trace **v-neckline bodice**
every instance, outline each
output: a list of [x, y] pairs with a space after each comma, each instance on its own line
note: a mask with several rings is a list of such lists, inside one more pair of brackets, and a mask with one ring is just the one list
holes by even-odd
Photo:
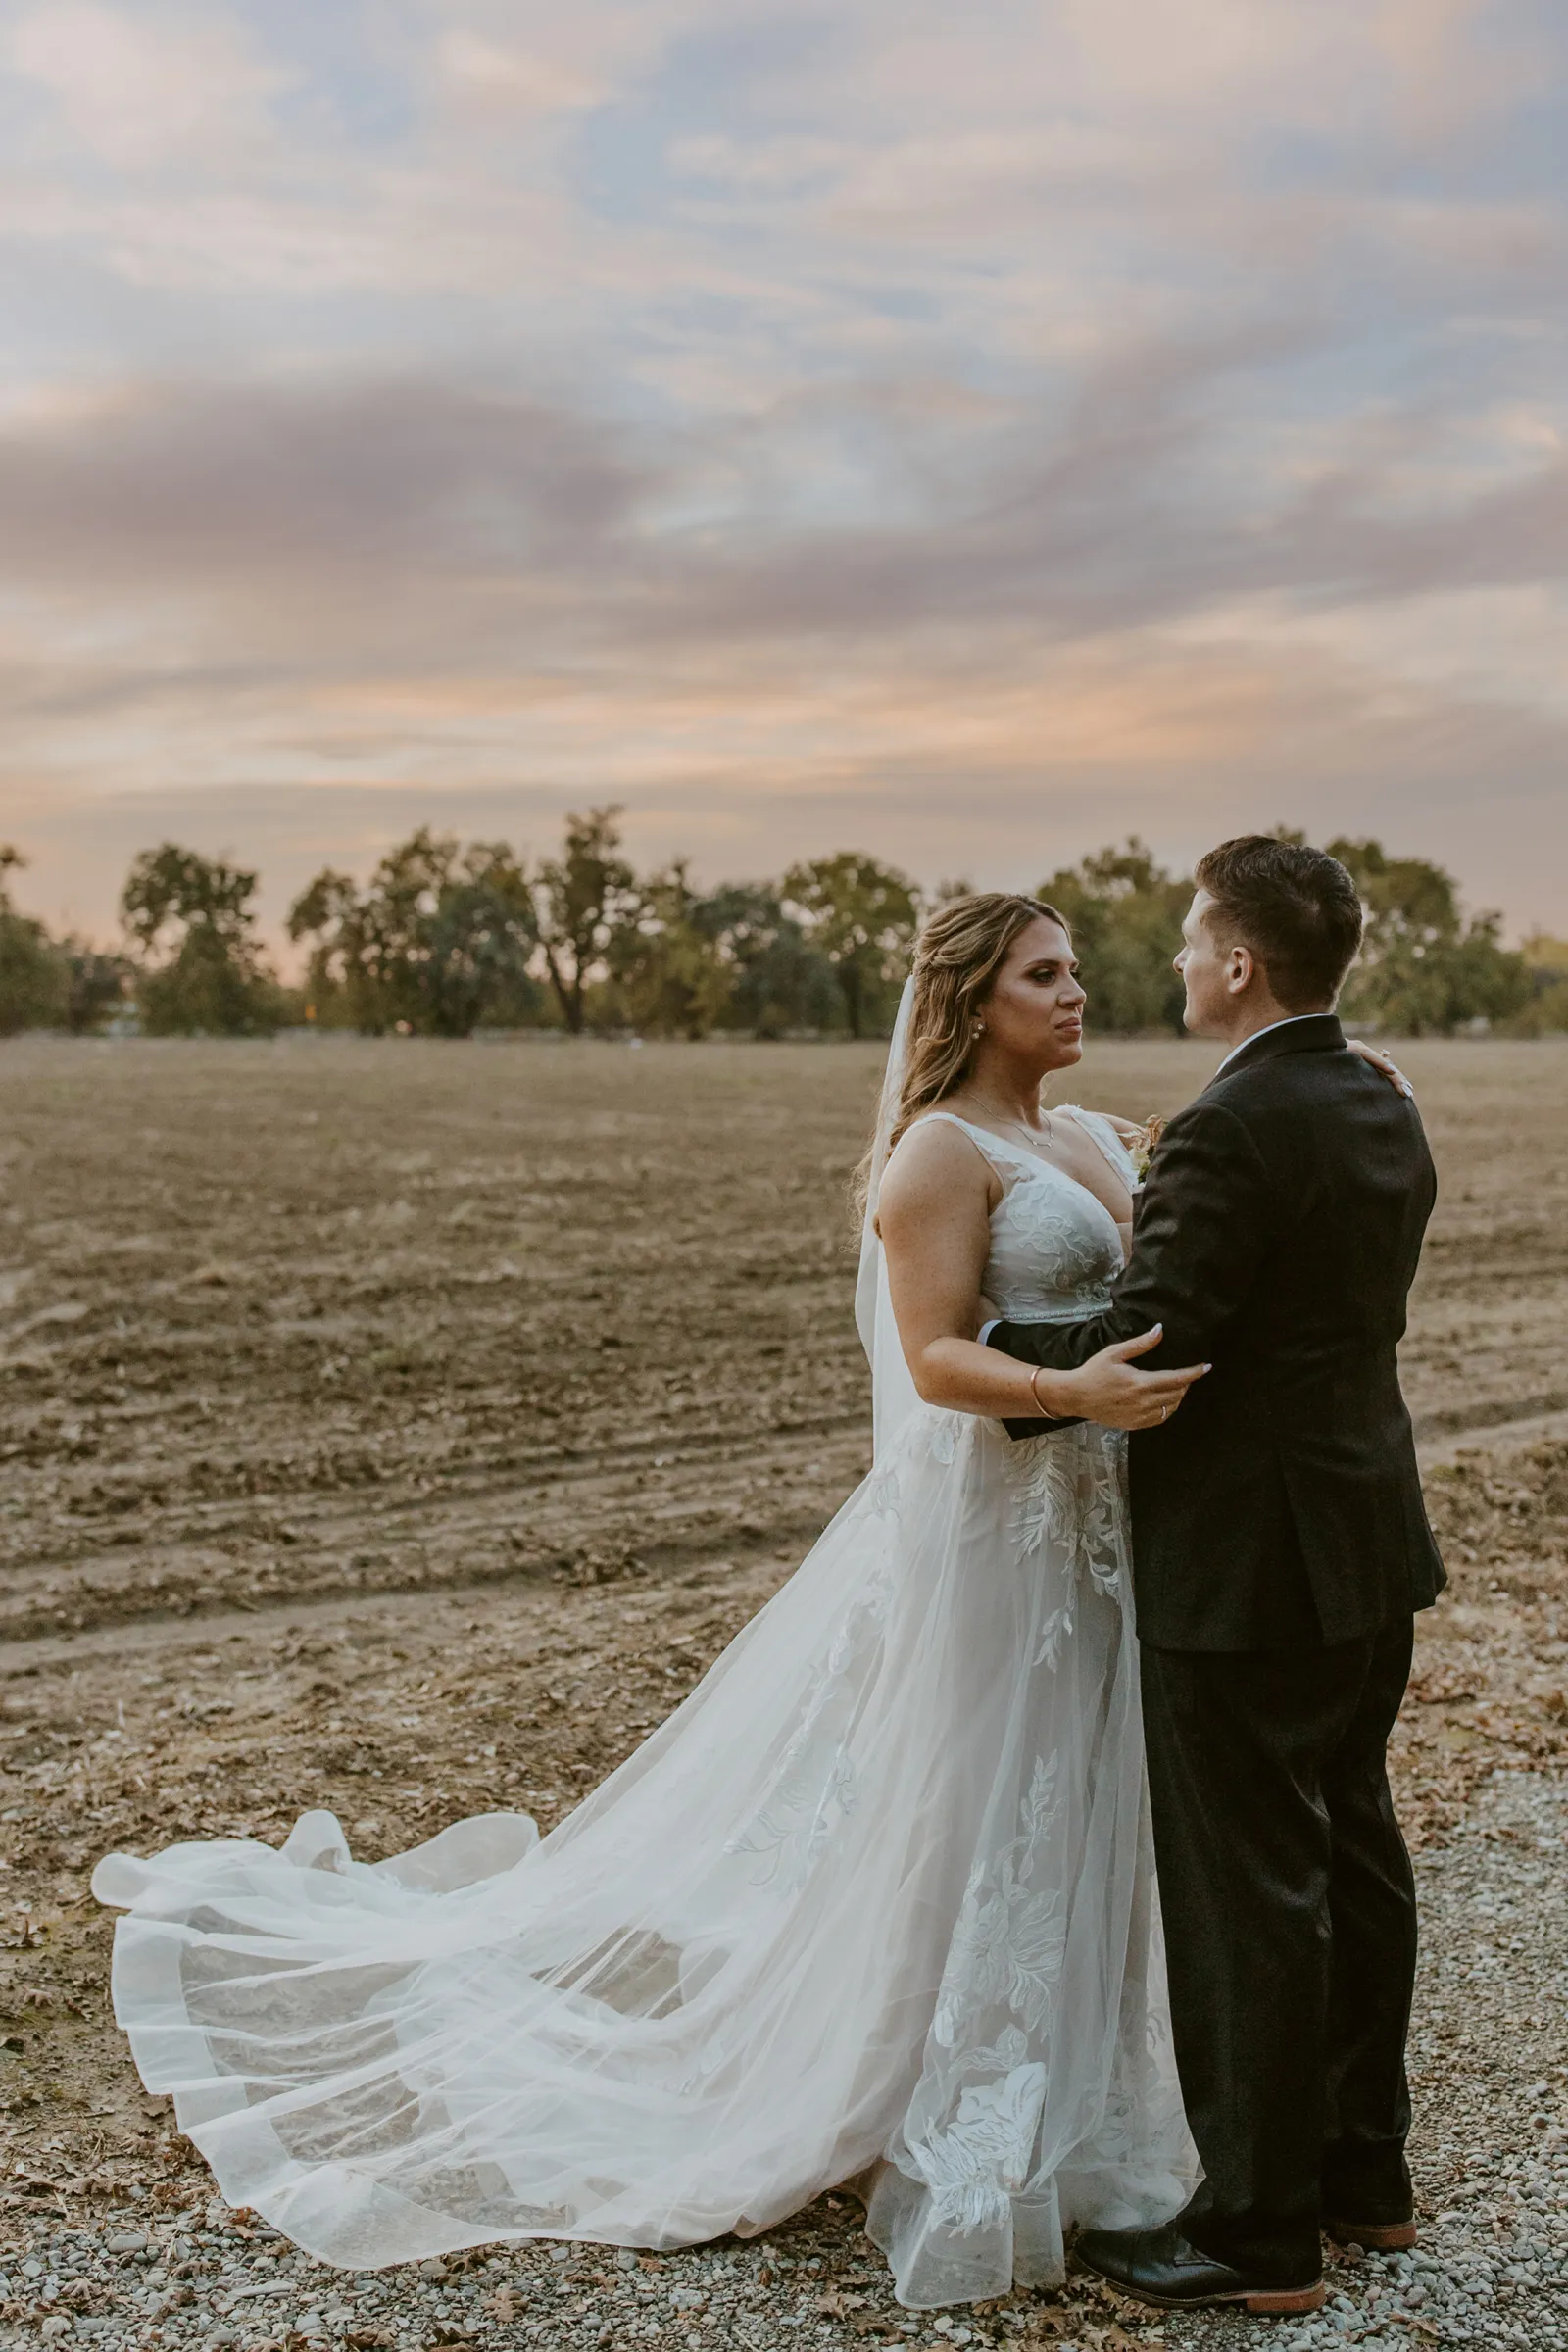
[[[922, 1115], [927, 1119], [940, 1119], [956, 1125], [974, 1139], [984, 1154], [988, 1146], [1003, 1152], [1023, 1168], [1055, 1177], [1098, 1209], [1116, 1234], [1118, 1252], [1122, 1250], [1122, 1223], [1094, 1190], [1058, 1164], [956, 1112], [938, 1106]], [[1057, 1115], [1070, 1116], [1116, 1173], [1120, 1173], [1106, 1149], [1080, 1114], [1078, 1105], [1058, 1104]]]

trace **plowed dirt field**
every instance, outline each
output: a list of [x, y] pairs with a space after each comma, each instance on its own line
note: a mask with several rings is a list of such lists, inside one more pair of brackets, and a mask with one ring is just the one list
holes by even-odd
[[[848, 1183], [880, 1076], [881, 1048], [370, 1043], [321, 1037], [267, 1045], [12, 1043], [0, 1053], [0, 2119], [8, 2175], [0, 2224], [138, 2189], [171, 2202], [206, 2194], [157, 2103], [142, 2100], [106, 2013], [109, 1926], [85, 1894], [97, 1854], [201, 1833], [278, 1837], [307, 1805], [335, 1808], [368, 1855], [410, 1844], [466, 1811], [523, 1805], [548, 1824], [628, 1751], [787, 1573], [866, 1465], [868, 1390], [853, 1324]], [[1445, 1185], [1416, 1304], [1405, 1369], [1456, 1584], [1423, 1628], [1420, 1678], [1403, 1733], [1404, 1799], [1417, 1837], [1441, 1830], [1479, 1772], [1561, 1746], [1568, 1562], [1568, 1046], [1461, 1044], [1405, 1048]], [[1134, 1115], [1174, 1109], [1203, 1083], [1215, 1056], [1178, 1044], [1095, 1046], [1076, 1098]]]

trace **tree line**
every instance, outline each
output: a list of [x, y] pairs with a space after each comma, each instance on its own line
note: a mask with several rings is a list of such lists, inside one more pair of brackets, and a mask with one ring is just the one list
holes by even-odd
[[[50, 933], [13, 905], [9, 877], [24, 860], [0, 847], [0, 1034], [40, 1027], [86, 1033], [114, 1024], [157, 1035], [267, 1035], [288, 1025], [461, 1039], [483, 1027], [700, 1038], [718, 1031], [763, 1038], [886, 1034], [924, 911], [969, 885], [949, 882], [928, 896], [901, 871], [856, 852], [795, 864], [779, 879], [699, 889], [682, 859], [640, 877], [624, 855], [616, 808], [568, 816], [559, 851], [532, 860], [503, 841], [466, 843], [424, 826], [387, 854], [365, 882], [327, 867], [293, 902], [286, 929], [306, 956], [303, 981], [285, 985], [269, 962], [259, 934], [257, 872], [167, 843], [134, 858], [121, 898], [123, 945], [111, 951]], [[1367, 912], [1366, 941], [1344, 1001], [1357, 1024], [1402, 1034], [1448, 1034], [1481, 1023], [1522, 1035], [1568, 1029], [1568, 943], [1539, 938], [1509, 950], [1495, 913], [1465, 914], [1454, 878], [1430, 860], [1389, 856], [1378, 841], [1337, 839], [1325, 845], [1354, 873]], [[1183, 991], [1169, 960], [1193, 888], [1134, 838], [1042, 878], [1037, 893], [1061, 910], [1073, 930], [1099, 1031], [1180, 1034]]]

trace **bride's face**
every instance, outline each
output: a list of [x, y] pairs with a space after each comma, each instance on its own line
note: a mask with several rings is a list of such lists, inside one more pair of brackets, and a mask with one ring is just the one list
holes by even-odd
[[981, 1010], [987, 1042], [1004, 1054], [1039, 1061], [1047, 1070], [1070, 1066], [1081, 1058], [1085, 993], [1077, 978], [1077, 964], [1069, 937], [1059, 924], [1038, 916], [1014, 939]]

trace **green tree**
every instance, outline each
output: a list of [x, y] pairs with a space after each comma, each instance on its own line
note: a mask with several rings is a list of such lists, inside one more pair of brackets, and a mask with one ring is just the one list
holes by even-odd
[[64, 1025], [68, 1014], [69, 969], [63, 954], [40, 922], [18, 911], [11, 899], [8, 876], [27, 863], [22, 854], [11, 845], [0, 845], [0, 1034], [13, 1035], [31, 1028]]
[[845, 1013], [835, 967], [786, 910], [776, 885], [725, 884], [694, 905], [690, 920], [711, 940], [727, 975], [727, 998], [721, 1024], [751, 1030], [758, 1038], [776, 1039], [798, 1030], [825, 1030], [841, 1025]]
[[1520, 951], [1529, 972], [1532, 991], [1531, 999], [1507, 1023], [1510, 1034], [1532, 1036], [1568, 1032], [1568, 941], [1538, 932], [1525, 940]]
[[890, 1027], [897, 993], [906, 975], [910, 952], [919, 921], [919, 902], [915, 886], [903, 874], [860, 854], [842, 853], [836, 857], [792, 866], [784, 878], [781, 895], [786, 911], [798, 921], [808, 941], [827, 959], [837, 977], [851, 1033], [856, 1039]]
[[637, 919], [624, 921], [612, 930], [606, 956], [621, 1009], [639, 1031], [695, 1039], [707, 1035], [722, 1015], [730, 995], [730, 976], [713, 936], [694, 918], [701, 902], [690, 887], [686, 862], [678, 859], [643, 887]]
[[583, 1032], [590, 980], [609, 974], [607, 958], [618, 934], [636, 927], [643, 915], [643, 901], [631, 866], [620, 857], [619, 807], [606, 806], [567, 817], [563, 855], [540, 865], [534, 895], [540, 948], [564, 1025], [572, 1036]]
[[437, 900], [430, 927], [431, 1024], [437, 1034], [466, 1035], [482, 1022], [495, 1026], [530, 1026], [539, 1023], [545, 994], [529, 968], [540, 948], [536, 897], [524, 866], [506, 842], [472, 843]]
[[527, 968], [538, 945], [534, 897], [526, 872], [507, 843], [475, 843], [464, 851], [456, 838], [421, 828], [382, 858], [363, 895], [347, 875], [325, 868], [297, 899], [287, 920], [291, 938], [311, 941], [308, 991], [315, 1018], [330, 1026], [339, 1018], [372, 1035], [400, 1025], [419, 1034], [465, 1037], [481, 1021], [525, 1021], [537, 1018], [542, 994]]
[[1362, 949], [1343, 995], [1346, 1018], [1411, 1035], [1451, 1033], [1457, 1026], [1475, 1020], [1503, 1021], [1520, 1012], [1532, 998], [1533, 986], [1525, 957], [1501, 945], [1501, 916], [1488, 911], [1464, 919], [1455, 879], [1436, 863], [1413, 858], [1390, 858], [1378, 841], [1341, 838], [1326, 845], [1353, 875], [1367, 914]]
[[1192, 898], [1192, 883], [1163, 871], [1145, 843], [1133, 835], [1122, 848], [1107, 847], [1043, 880], [1036, 895], [1059, 908], [1071, 930], [1089, 999], [1087, 1017], [1096, 1030], [1127, 1033], [1165, 1028], [1182, 1034], [1185, 992], [1172, 960], [1181, 944], [1182, 924]]
[[1568, 978], [1568, 941], [1538, 931], [1526, 938], [1520, 952], [1533, 975], [1547, 986]]
[[295, 900], [287, 917], [287, 930], [293, 942], [310, 941], [305, 990], [308, 1020], [325, 1027], [349, 1026], [368, 1034], [379, 1034], [395, 1017], [379, 985], [366, 907], [352, 877], [332, 868], [323, 868]]
[[362, 904], [361, 953], [372, 985], [379, 1016], [372, 1025], [379, 1028], [403, 1024], [416, 1032], [427, 1025], [430, 993], [428, 926], [444, 889], [449, 885], [459, 847], [455, 837], [435, 834], [423, 825], [380, 859]]
[[68, 937], [59, 944], [66, 970], [65, 1023], [74, 1035], [91, 1034], [122, 1006], [134, 988], [134, 967], [124, 956], [97, 949], [74, 937]]
[[266, 1034], [277, 1026], [286, 1008], [286, 998], [263, 959], [255, 926], [254, 902], [259, 885], [257, 873], [172, 844], [140, 854], [133, 862], [120, 901], [122, 918], [142, 956], [138, 993], [143, 1026], [152, 1034]]

